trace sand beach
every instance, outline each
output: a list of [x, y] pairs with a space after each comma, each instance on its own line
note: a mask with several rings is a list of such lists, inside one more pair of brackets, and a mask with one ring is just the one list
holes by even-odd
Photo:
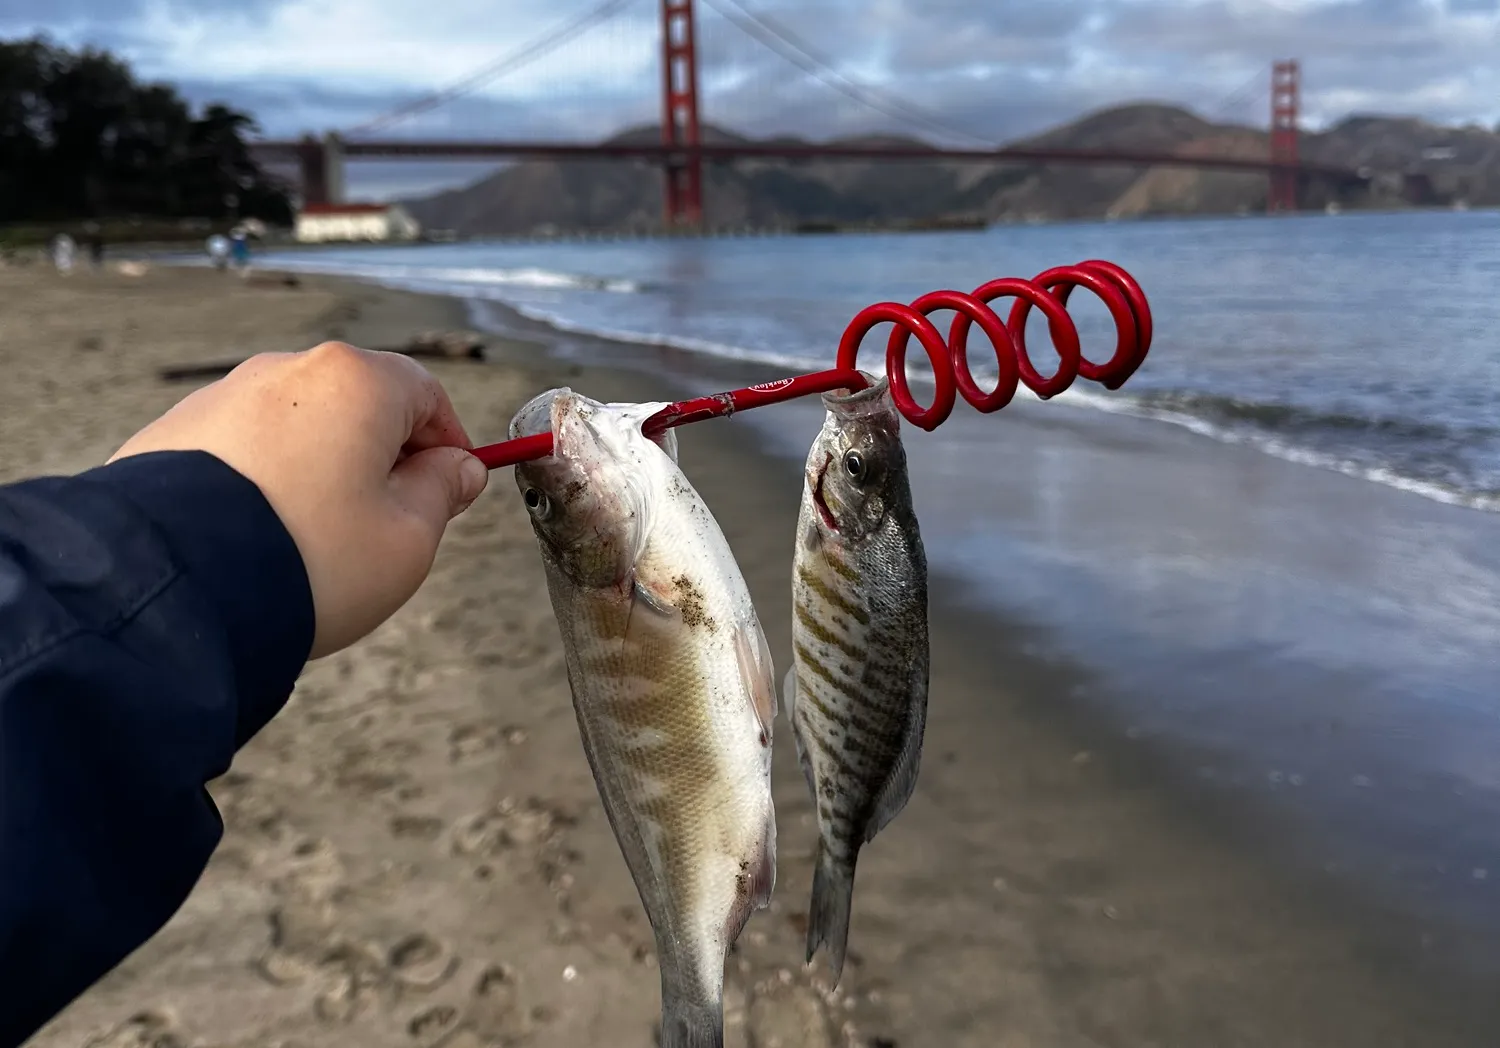
[[[210, 788], [226, 819], [227, 836], [195, 892], [168, 927], [32, 1039], [33, 1048], [479, 1048], [498, 1045], [651, 1047], [659, 1000], [651, 935], [584, 762], [535, 542], [508, 469], [451, 529], [429, 582], [393, 620], [351, 650], [308, 666], [287, 708]], [[847, 968], [837, 993], [801, 961], [815, 827], [785, 718], [776, 723], [777, 886], [773, 906], [753, 917], [727, 967], [727, 1043], [745, 1048], [1371, 1048], [1500, 1044], [1500, 990], [1422, 948], [1431, 930], [1319, 877], [1295, 875], [1272, 861], [1282, 843], [1249, 805], [1181, 789], [1182, 769], [1149, 746], [1127, 746], [1071, 699], [1086, 670], [1029, 654], [1025, 624], [980, 616], [934, 586], [931, 704], [921, 779], [908, 810], [861, 855]], [[417, 331], [469, 326], [461, 302], [307, 275], [296, 286], [156, 265], [137, 275], [0, 268], [0, 481], [87, 469], [193, 387], [158, 381], [159, 366], [303, 348], [334, 338], [369, 347], [399, 345]], [[800, 481], [795, 466], [763, 454], [735, 420], [683, 430], [680, 459], [736, 549], [780, 668], [790, 659], [789, 571]], [[639, 373], [558, 361], [525, 340], [492, 339], [489, 362], [432, 361], [476, 441], [500, 440], [513, 410], [535, 392], [564, 383], [600, 399], [656, 399], [662, 392]]]

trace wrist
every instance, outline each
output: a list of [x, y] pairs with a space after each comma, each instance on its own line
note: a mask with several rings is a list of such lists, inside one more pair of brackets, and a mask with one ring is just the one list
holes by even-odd
[[163, 538], [178, 569], [216, 612], [232, 659], [238, 699], [236, 745], [242, 745], [276, 713], [289, 694], [312, 648], [315, 620], [312, 592], [301, 552], [270, 502], [253, 482], [215, 456], [204, 451], [166, 451], [127, 456], [81, 475], [80, 480], [109, 486], [128, 499], [149, 518]]

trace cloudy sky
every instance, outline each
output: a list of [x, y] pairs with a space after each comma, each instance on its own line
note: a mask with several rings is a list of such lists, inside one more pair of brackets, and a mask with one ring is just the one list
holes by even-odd
[[[1106, 105], [1145, 99], [1179, 102], [1215, 118], [1265, 124], [1270, 62], [1280, 57], [1302, 60], [1305, 124], [1317, 127], [1354, 111], [1410, 114], [1444, 122], [1500, 123], [1500, 0], [698, 0], [704, 118], [750, 134], [794, 132], [809, 136], [898, 129], [943, 138], [925, 118], [975, 139], [1004, 141]], [[62, 43], [103, 45], [126, 56], [143, 76], [173, 81], [194, 100], [223, 99], [255, 113], [267, 135], [350, 128], [462, 78], [598, 7], [603, 0], [0, 0], [0, 39], [43, 33]], [[621, 10], [562, 47], [460, 100], [385, 129], [387, 135], [587, 139], [657, 117], [657, 0], [618, 0]], [[872, 87], [884, 112], [839, 94], [750, 37], [724, 16], [737, 4], [785, 29], [854, 82]], [[482, 167], [399, 163], [351, 165], [351, 190], [373, 197], [473, 179]]]

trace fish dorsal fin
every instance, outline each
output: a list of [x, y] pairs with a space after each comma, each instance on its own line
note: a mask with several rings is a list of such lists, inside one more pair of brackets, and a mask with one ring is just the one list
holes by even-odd
[[763, 744], [769, 746], [772, 738], [773, 724], [778, 708], [773, 664], [767, 641], [757, 619], [753, 616], [736, 627], [734, 638], [735, 652], [741, 675], [746, 687], [751, 706], [758, 718], [763, 735]]

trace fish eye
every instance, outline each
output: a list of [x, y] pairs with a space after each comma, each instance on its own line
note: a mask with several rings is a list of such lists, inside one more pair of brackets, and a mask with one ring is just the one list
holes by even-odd
[[843, 461], [844, 468], [848, 475], [857, 481], [864, 478], [866, 471], [866, 465], [864, 457], [858, 450], [852, 449], [845, 453]]
[[546, 494], [533, 487], [527, 487], [523, 493], [523, 500], [529, 511], [539, 518], [545, 518], [550, 510], [550, 501]]

